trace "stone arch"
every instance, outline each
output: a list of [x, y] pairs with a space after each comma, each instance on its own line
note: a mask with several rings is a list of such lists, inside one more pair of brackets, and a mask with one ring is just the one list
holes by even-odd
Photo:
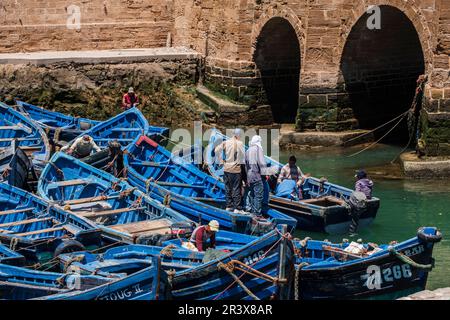
[[[412, 19], [405, 13], [411, 11], [410, 7], [402, 9], [385, 3], [390, 3], [398, 1], [373, 1], [372, 5], [380, 5], [382, 26], [380, 30], [369, 30], [365, 24], [369, 16], [366, 12], [366, 6], [357, 20], [353, 15], [351, 20], [355, 20], [350, 29], [346, 33], [346, 38], [342, 48], [340, 68], [345, 91], [349, 98], [348, 102], [361, 127], [367, 129], [372, 129], [390, 120], [409, 109], [413, 100], [418, 76], [426, 72], [427, 66], [432, 58], [432, 54], [426, 51], [429, 46], [429, 40], [424, 45], [424, 26], [417, 17]], [[406, 119], [390, 136], [399, 142], [409, 138]], [[384, 134], [383, 129], [379, 134]], [[392, 127], [388, 126], [386, 130]]]
[[352, 8], [349, 15], [350, 19], [346, 20], [342, 27], [342, 39], [340, 56], [342, 56], [346, 40], [351, 32], [353, 27], [362, 16], [366, 13], [367, 9], [370, 5], [385, 6], [391, 6], [403, 12], [408, 18], [414, 26], [420, 40], [424, 54], [426, 73], [430, 73], [432, 70], [434, 56], [433, 51], [434, 44], [436, 41], [428, 25], [426, 18], [422, 13], [420, 7], [416, 4], [417, 0], [360, 0], [356, 4], [354, 0], [347, 0], [345, 4]]
[[274, 5], [267, 8], [262, 14], [253, 27], [252, 34], [252, 56], [257, 70], [257, 74], [260, 80], [263, 101], [271, 106], [273, 116], [275, 121], [281, 123], [293, 123], [297, 113], [299, 98], [301, 60], [303, 56], [301, 52], [303, 47], [304, 34], [302, 30], [300, 19], [288, 8], [281, 8], [278, 6]]
[[[253, 24], [251, 39], [252, 47], [252, 55], [254, 55], [256, 48], [258, 38], [262, 30], [269, 20], [276, 17], [283, 18], [289, 22], [295, 31], [302, 50], [304, 50], [305, 46], [306, 35], [306, 31], [301, 20], [298, 16], [292, 9], [285, 5], [281, 6], [282, 5], [273, 4], [265, 9], [261, 15]], [[302, 54], [303, 57], [303, 51]]]

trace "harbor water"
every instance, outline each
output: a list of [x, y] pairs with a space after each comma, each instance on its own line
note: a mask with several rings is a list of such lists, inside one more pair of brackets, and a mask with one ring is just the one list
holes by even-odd
[[294, 235], [299, 238], [309, 237], [319, 240], [327, 239], [331, 241], [341, 242], [343, 238], [355, 241], [360, 238], [365, 242], [388, 243], [393, 240], [402, 241], [412, 237], [416, 234], [418, 228], [422, 226], [435, 226], [440, 229], [443, 235], [443, 240], [435, 246], [434, 256], [436, 264], [429, 277], [427, 288], [431, 290], [444, 287], [450, 287], [450, 228], [450, 183], [448, 179], [436, 180], [418, 180], [399, 177], [399, 167], [390, 163], [398, 155], [402, 148], [390, 145], [380, 145], [356, 156], [349, 156], [361, 149], [361, 147], [321, 151], [303, 151], [281, 152], [280, 159], [282, 163], [286, 163], [290, 154], [296, 155], [298, 163], [304, 173], [310, 173], [316, 177], [326, 177], [331, 182], [348, 187], [353, 189], [355, 181], [355, 170], [362, 168], [366, 169], [374, 182], [374, 195], [382, 200], [376, 220], [370, 227], [359, 231], [357, 236], [351, 238], [347, 235], [332, 236], [326, 234], [297, 231]]

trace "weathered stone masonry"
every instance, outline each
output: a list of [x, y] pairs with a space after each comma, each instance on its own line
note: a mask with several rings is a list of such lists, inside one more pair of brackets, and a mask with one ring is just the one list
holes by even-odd
[[[205, 56], [205, 85], [228, 95], [233, 99], [252, 105], [271, 104], [275, 120], [283, 122], [296, 122], [298, 130], [346, 130], [358, 127], [371, 128], [407, 110], [414, 94], [415, 78], [422, 73], [428, 74], [423, 116], [424, 137], [428, 154], [450, 154], [450, 0], [205, 0], [85, 0], [81, 1], [43, 0], [5, 0], [0, 4], [0, 52], [52, 50], [131, 48], [152, 47], [169, 45], [191, 47]], [[380, 5], [382, 16], [382, 29], [373, 31], [365, 27], [368, 5]], [[80, 5], [82, 29], [69, 31], [65, 26], [68, 15], [67, 7], [72, 4]]]

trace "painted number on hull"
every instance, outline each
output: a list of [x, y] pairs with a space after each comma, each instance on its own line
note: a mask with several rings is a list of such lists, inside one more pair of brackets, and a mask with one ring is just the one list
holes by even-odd
[[118, 291], [112, 292], [104, 296], [99, 298], [99, 300], [126, 300], [130, 298], [143, 292], [145, 291], [140, 288], [139, 284], [136, 284], [131, 287]]
[[260, 250], [252, 255], [247, 257], [243, 259], [243, 262], [247, 265], [251, 265], [261, 260], [264, 256], [264, 251]]
[[411, 278], [412, 274], [411, 266], [408, 264], [404, 264], [400, 265], [395, 265], [391, 267], [386, 268], [382, 270], [379, 266], [375, 265], [369, 266], [366, 271], [366, 275], [362, 276], [362, 279], [366, 281], [364, 285], [371, 290], [381, 289], [381, 284], [389, 282], [393, 282], [396, 280]]

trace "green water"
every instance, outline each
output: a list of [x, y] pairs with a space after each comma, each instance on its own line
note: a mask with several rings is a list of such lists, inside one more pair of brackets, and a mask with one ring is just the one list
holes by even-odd
[[[365, 241], [369, 241], [377, 243], [387, 243], [393, 240], [401, 241], [415, 236], [417, 229], [422, 226], [437, 226], [443, 234], [443, 240], [435, 246], [434, 256], [436, 260], [436, 266], [430, 274], [427, 288], [432, 290], [443, 287], [450, 287], [450, 180], [442, 180], [389, 179], [385, 176], [376, 174], [371, 177], [375, 184], [373, 195], [381, 199], [381, 205], [377, 217], [372, 225], [368, 228], [360, 230], [356, 239], [361, 238]], [[365, 168], [371, 171], [379, 172], [380, 171], [392, 172], [396, 169], [388, 164], [393, 160], [402, 149], [395, 146], [380, 145], [375, 148], [354, 157], [348, 157], [361, 147], [316, 152], [296, 151], [291, 153], [296, 155], [299, 165], [305, 173], [310, 173], [316, 177], [326, 176], [331, 182], [352, 188], [354, 184], [354, 171], [360, 168]], [[324, 234], [298, 231], [295, 236], [302, 238], [308, 236], [318, 240], [326, 238], [332, 241], [340, 242], [345, 235], [337, 236], [329, 236]], [[286, 163], [290, 153], [280, 152], [280, 162]]]

